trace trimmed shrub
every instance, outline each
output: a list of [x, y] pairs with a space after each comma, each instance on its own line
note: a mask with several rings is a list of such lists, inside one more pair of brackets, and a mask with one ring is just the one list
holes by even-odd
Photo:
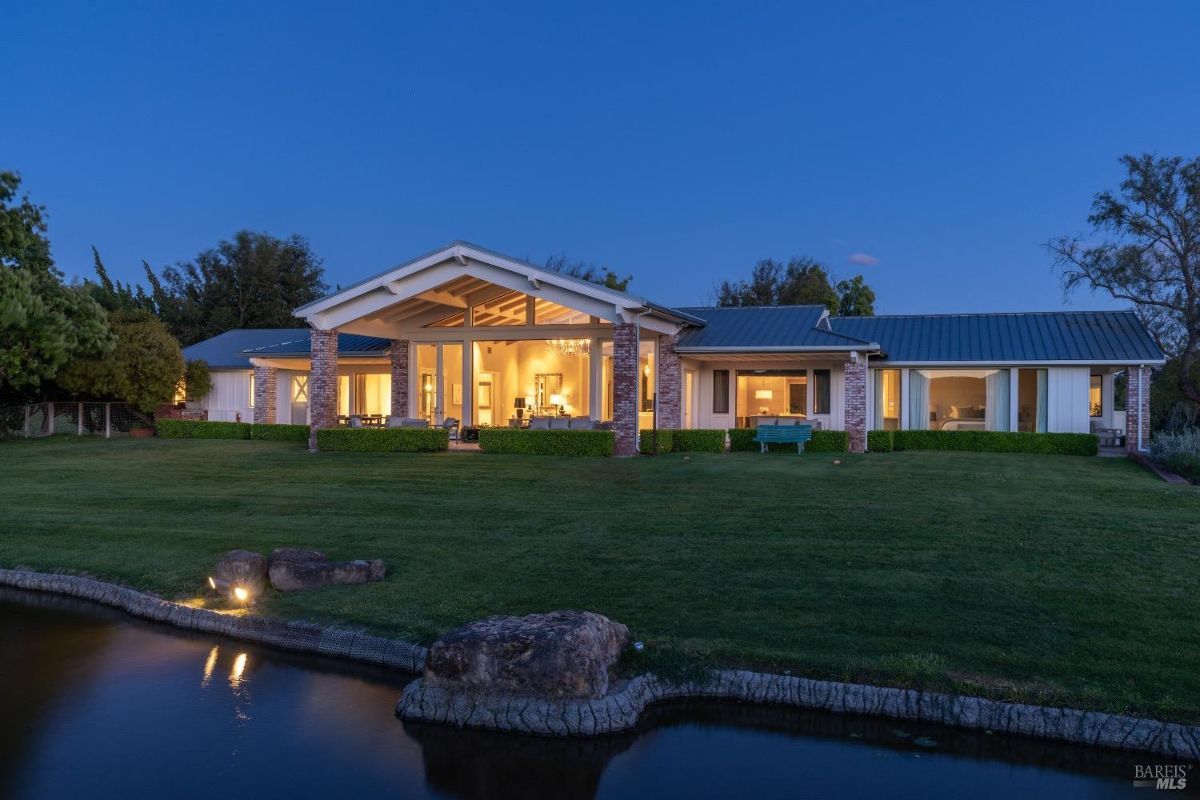
[[289, 424], [256, 424], [252, 426], [250, 438], [256, 440], [308, 442], [311, 428], [307, 425]]
[[894, 448], [894, 431], [888, 430], [872, 430], [867, 432], [867, 449], [871, 452], [891, 452]]
[[672, 451], [677, 452], [696, 452], [723, 453], [725, 449], [726, 431], [721, 429], [680, 429], [672, 431]]
[[249, 423], [215, 421], [160, 419], [155, 422], [156, 436], [166, 438], [213, 439], [251, 439], [251, 427]]
[[593, 430], [542, 430], [495, 428], [487, 428], [479, 430], [479, 444], [482, 451], [487, 453], [576, 456], [612, 456], [615, 449], [615, 437], [613, 431]]
[[1035, 453], [1091, 456], [1097, 454], [1099, 445], [1098, 437], [1091, 434], [1075, 433], [1035, 433], [1027, 432], [903, 430], [893, 432], [894, 450], [939, 450], [985, 452]]
[[448, 450], [449, 436], [445, 429], [437, 428], [331, 428], [317, 430], [317, 445], [319, 450], [326, 451], [383, 452], [437, 452]]
[[644, 455], [652, 454], [655, 440], [657, 440], [657, 452], [661, 454], [670, 453], [674, 448], [674, 438], [677, 432], [672, 429], [658, 429], [656, 438], [654, 430], [643, 430], [639, 432], [639, 452]]
[[[828, 430], [813, 430], [811, 439], [805, 446], [805, 452], [847, 452], [849, 445], [848, 433], [844, 431]], [[756, 433], [753, 428], [736, 428], [728, 430], [731, 451], [758, 451], [761, 447], [754, 440]], [[787, 443], [769, 444], [768, 451], [796, 452], [796, 445]]]

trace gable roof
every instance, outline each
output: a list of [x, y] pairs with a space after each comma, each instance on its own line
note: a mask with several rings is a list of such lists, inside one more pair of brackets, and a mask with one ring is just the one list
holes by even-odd
[[879, 342], [887, 360], [899, 363], [965, 362], [989, 363], [1074, 361], [1122, 363], [1160, 363], [1165, 356], [1132, 311], [1071, 311], [1062, 312], [1000, 313], [856, 317], [832, 317], [828, 322], [839, 333]]
[[827, 310], [822, 305], [796, 305], [792, 306], [686, 307], [677, 310], [704, 322], [703, 327], [686, 329], [675, 348], [681, 352], [736, 350], [865, 350], [878, 349], [878, 344], [864, 338], [846, 335], [829, 329]]
[[183, 355], [187, 360], [200, 359], [206, 361], [211, 368], [224, 369], [250, 369], [251, 365], [245, 351], [277, 343], [302, 336], [308, 338], [308, 328], [232, 329], [213, 337], [183, 348]]

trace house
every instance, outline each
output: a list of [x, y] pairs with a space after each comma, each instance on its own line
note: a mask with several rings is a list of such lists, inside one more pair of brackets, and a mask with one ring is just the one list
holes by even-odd
[[[674, 308], [545, 269], [460, 241], [297, 308], [309, 328], [230, 331], [185, 349], [187, 358], [204, 358], [213, 369], [214, 389], [201, 403], [211, 419], [248, 419], [258, 423], [311, 423], [314, 428], [335, 426], [351, 416], [425, 418], [435, 425], [452, 416], [464, 425], [516, 426], [535, 414], [611, 420], [618, 454], [633, 454], [639, 428], [750, 428], [764, 421], [803, 419], [848, 432], [852, 451], [863, 451], [868, 429], [909, 429], [1080, 432], [1103, 428], [1127, 430], [1127, 447], [1145, 450], [1149, 441], [1149, 368], [1165, 363], [1163, 354], [1132, 312], [1090, 312], [832, 317], [823, 306]], [[1127, 375], [1126, 411], [1115, 409], [1114, 377]]]

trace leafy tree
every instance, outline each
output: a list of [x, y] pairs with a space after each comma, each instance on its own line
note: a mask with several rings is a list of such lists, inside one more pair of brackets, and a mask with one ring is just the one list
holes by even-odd
[[212, 390], [213, 384], [210, 367], [204, 359], [191, 359], [186, 362], [183, 380], [183, 386], [188, 401], [197, 401], [204, 397]]
[[578, 260], [571, 260], [565, 253], [551, 256], [545, 263], [545, 268], [557, 272], [600, 285], [618, 291], [625, 291], [632, 280], [632, 274], [622, 277], [609, 268], [597, 266], [591, 263]]
[[73, 358], [84, 356], [101, 356], [112, 348], [113, 341], [108, 329], [104, 311], [82, 290], [64, 285], [61, 272], [54, 266], [46, 236], [45, 210], [23, 197], [18, 204], [15, 199], [21, 179], [14, 173], [0, 171], [0, 397], [19, 401], [34, 396], [44, 383], [54, 378], [59, 369]]
[[861, 273], [852, 279], [839, 281], [836, 287], [838, 298], [838, 316], [874, 316], [874, 309], [875, 293], [866, 283]]
[[1120, 159], [1128, 174], [1116, 193], [1106, 191], [1095, 195], [1088, 221], [1093, 229], [1090, 237], [1060, 237], [1047, 244], [1062, 272], [1066, 292], [1082, 286], [1105, 291], [1115, 298], [1129, 302], [1165, 352], [1176, 362], [1175, 383], [1182, 397], [1194, 404], [1200, 402], [1200, 381], [1196, 380], [1200, 361], [1200, 157], [1186, 162], [1183, 158], [1127, 155]]
[[262, 328], [295, 326], [299, 324], [292, 312], [294, 308], [321, 297], [325, 290], [322, 262], [311, 250], [307, 240], [297, 235], [281, 239], [259, 232], [239, 231], [233, 238], [199, 254], [194, 260], [164, 269], [161, 283], [147, 266], [146, 272], [151, 284], [150, 297], [159, 315], [182, 343], [190, 344], [233, 328]]
[[[108, 311], [127, 310], [142, 310], [157, 314], [158, 306], [153, 295], [148, 294], [141, 286], [133, 283], [123, 284], [119, 281], [114, 282], [110, 278], [97, 248], [92, 246], [94, 268], [97, 278], [95, 282], [85, 281], [83, 285], [86, 292], [102, 307]], [[152, 284], [157, 283], [156, 279]]]
[[110, 314], [109, 321], [117, 342], [111, 354], [101, 358], [82, 358], [74, 360], [61, 370], [55, 382], [73, 396], [124, 402], [143, 412], [149, 413], [171, 400], [186, 367], [179, 344], [161, 320], [144, 310], [119, 310]]
[[[770, 259], [761, 260], [755, 264], [748, 280], [733, 281], [725, 280], [718, 285], [715, 292], [716, 304], [720, 306], [803, 305], [823, 305], [832, 313], [838, 313], [841, 301], [825, 267], [809, 257], [792, 257], [786, 264]], [[863, 283], [861, 288], [874, 299], [873, 292]]]

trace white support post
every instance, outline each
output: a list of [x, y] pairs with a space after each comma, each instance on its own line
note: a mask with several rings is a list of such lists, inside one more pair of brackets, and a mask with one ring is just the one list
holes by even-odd
[[111, 402], [105, 404], [105, 439], [111, 438]]
[[602, 371], [603, 359], [602, 344], [599, 338], [591, 337], [589, 353], [589, 393], [588, 416], [595, 420], [603, 420], [603, 384]]
[[1009, 371], [1010, 397], [1010, 419], [1008, 431], [1017, 432], [1019, 428], [1019, 382], [1020, 370], [1012, 367]]
[[84, 405], [81, 401], [78, 405], [77, 414], [77, 436], [82, 436], [84, 431], [83, 415]]
[[439, 342], [436, 346], [436, 362], [434, 416], [434, 425], [440, 425], [444, 421], [445, 395], [443, 343]]
[[462, 409], [460, 425], [464, 427], [472, 425], [473, 417], [474, 388], [473, 375], [473, 343], [465, 339], [462, 343], [462, 383], [463, 387], [462, 398]]
[[908, 369], [901, 369], [900, 374], [901, 382], [900, 405], [900, 413], [899, 426], [901, 430], [905, 430], [909, 429], [909, 410], [910, 372]]

